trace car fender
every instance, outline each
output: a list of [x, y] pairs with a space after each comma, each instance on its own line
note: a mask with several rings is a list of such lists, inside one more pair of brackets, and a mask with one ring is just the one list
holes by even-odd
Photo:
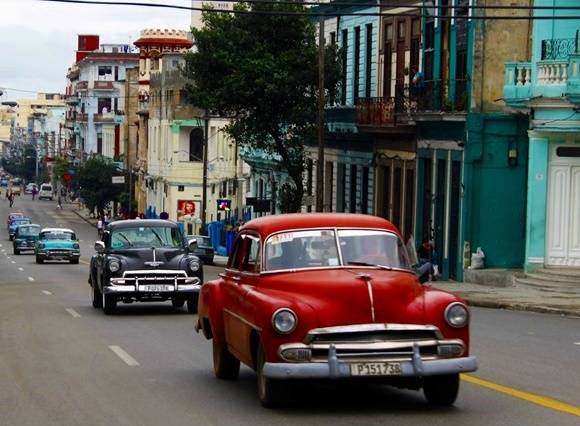
[[[205, 336], [210, 336], [218, 342], [223, 343], [225, 339], [225, 333], [223, 319], [223, 303], [222, 290], [220, 285], [221, 280], [217, 279], [203, 284], [200, 292], [198, 306], [198, 316], [200, 325], [203, 329]], [[211, 330], [206, 330], [208, 322]]]

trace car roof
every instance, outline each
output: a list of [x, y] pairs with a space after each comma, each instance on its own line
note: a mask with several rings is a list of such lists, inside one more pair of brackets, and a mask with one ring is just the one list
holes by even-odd
[[256, 231], [264, 238], [274, 233], [287, 230], [298, 229], [321, 228], [361, 228], [384, 229], [400, 235], [396, 227], [390, 222], [385, 219], [371, 215], [344, 213], [295, 213], [291, 214], [283, 214], [266, 216], [251, 220], [241, 227], [240, 231], [245, 230], [249, 230]]
[[150, 227], [177, 227], [176, 223], [168, 220], [154, 219], [131, 219], [129, 220], [122, 220], [111, 222], [108, 226], [109, 229], [112, 230], [119, 228], [127, 228]]
[[74, 233], [74, 231], [70, 229], [66, 228], [45, 228], [41, 229], [41, 232], [65, 232]]
[[40, 225], [32, 223], [28, 223], [30, 224], [23, 224], [16, 226], [18, 227], [22, 226], [23, 227], [29, 227], [31, 226], [40, 228]]
[[32, 221], [33, 220], [29, 217], [25, 216], [17, 216], [13, 218], [15, 222], [17, 221], [28, 220]]

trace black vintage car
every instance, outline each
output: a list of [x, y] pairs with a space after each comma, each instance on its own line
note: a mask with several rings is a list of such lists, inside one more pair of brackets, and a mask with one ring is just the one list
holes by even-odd
[[203, 266], [199, 258], [193, 254], [196, 247], [196, 240], [187, 241], [177, 224], [163, 220], [125, 220], [110, 223], [104, 232], [103, 240], [95, 243], [96, 254], [91, 258], [89, 282], [92, 288], [92, 303], [94, 308], [102, 308], [105, 314], [115, 313], [118, 301], [124, 303], [171, 300], [174, 307], [181, 308], [186, 302], [188, 312], [197, 313], [198, 294], [203, 281]]

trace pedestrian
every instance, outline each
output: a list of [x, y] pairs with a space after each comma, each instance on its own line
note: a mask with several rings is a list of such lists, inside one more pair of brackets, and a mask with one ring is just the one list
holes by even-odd
[[9, 196], [8, 194], [9, 205], [12, 209], [14, 202], [14, 195], [10, 190]]
[[104, 223], [100, 216], [99, 217], [97, 222], [97, 226], [98, 238], [102, 240]]
[[61, 196], [59, 193], [57, 200], [57, 207], [58, 209], [62, 209], [62, 203], [61, 205], [62, 201]]
[[37, 189], [35, 185], [32, 189], [32, 200], [36, 200], [35, 199], [37, 193]]

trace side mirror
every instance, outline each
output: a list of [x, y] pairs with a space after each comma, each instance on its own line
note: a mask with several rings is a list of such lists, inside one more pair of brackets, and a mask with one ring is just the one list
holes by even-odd
[[195, 251], [197, 248], [197, 241], [194, 237], [193, 239], [188, 240], [188, 247], [191, 252]]
[[94, 247], [94, 248], [97, 253], [101, 254], [105, 252], [105, 246], [104, 242], [100, 241], [96, 241]]

